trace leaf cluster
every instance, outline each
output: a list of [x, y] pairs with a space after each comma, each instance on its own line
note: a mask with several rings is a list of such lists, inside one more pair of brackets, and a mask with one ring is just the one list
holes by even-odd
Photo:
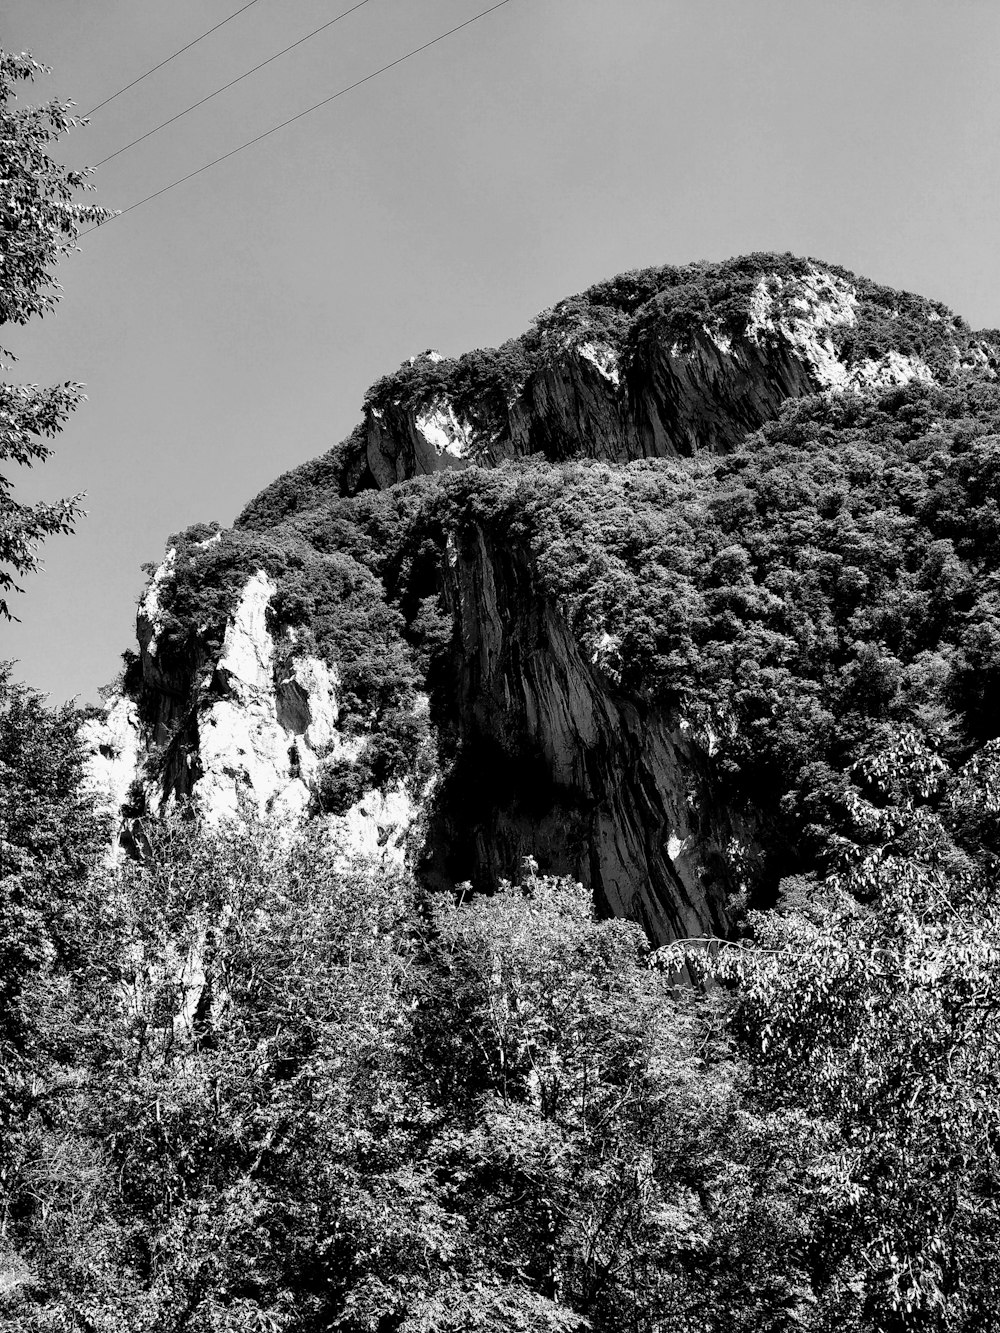
[[787, 898], [780, 912], [753, 916], [753, 938], [737, 944], [704, 942], [669, 947], [663, 959], [674, 966], [682, 959], [735, 989], [734, 1028], [753, 1066], [752, 1097], [771, 1115], [804, 1115], [830, 1128], [832, 1148], [822, 1202], [826, 1283], [844, 1288], [858, 1271], [854, 1308], [864, 1327], [882, 1330], [969, 1330], [992, 1326], [1000, 1316], [990, 1274], [997, 1260], [998, 1117], [1000, 1068], [995, 1037], [1000, 924], [991, 872], [959, 847], [955, 835], [967, 809], [996, 820], [996, 744], [963, 767], [959, 787], [936, 809], [930, 800], [943, 777], [933, 755], [904, 733], [882, 747], [864, 765], [871, 798], [893, 799], [891, 806], [866, 802], [858, 812], [876, 837], [872, 848], [851, 856], [840, 874], [810, 895]]
[[[17, 85], [49, 72], [29, 56], [0, 51], [0, 139], [3, 182], [0, 192], [0, 326], [25, 323], [54, 309], [60, 291], [53, 273], [58, 260], [72, 249], [81, 225], [98, 223], [110, 215], [106, 209], [76, 203], [77, 191], [90, 189], [88, 170], [71, 170], [51, 157], [48, 146], [80, 123], [70, 115], [70, 105], [55, 101], [36, 107], [15, 106]], [[16, 580], [38, 568], [38, 546], [49, 535], [72, 532], [76, 519], [82, 515], [81, 496], [31, 504], [15, 501], [13, 480], [6, 473], [0, 474], [0, 618], [14, 618], [2, 594], [21, 590]], [[56, 386], [0, 384], [0, 459], [24, 468], [45, 460], [52, 452], [46, 440], [57, 434], [82, 397], [82, 387], [74, 382]], [[0, 347], [0, 363], [12, 363], [14, 356]]]
[[596, 922], [580, 886], [536, 874], [488, 899], [422, 898], [404, 876], [374, 865], [347, 864], [318, 828], [295, 840], [264, 828], [207, 831], [183, 820], [148, 828], [148, 858], [95, 876], [84, 914], [91, 944], [63, 1000], [79, 1037], [74, 1077], [53, 1090], [49, 1135], [35, 1149], [32, 1200], [7, 1234], [22, 1278], [0, 1301], [8, 1319], [44, 1329], [82, 1318], [99, 1333], [189, 1329], [356, 1330], [624, 1330], [643, 1327], [751, 1329], [764, 1309], [800, 1304], [801, 1261], [786, 1251], [795, 1229], [774, 1191], [775, 1169], [752, 1143], [764, 1122], [740, 1111], [741, 1078], [713, 1006], [676, 993], [661, 971], [649, 968], [642, 932], [624, 922]]

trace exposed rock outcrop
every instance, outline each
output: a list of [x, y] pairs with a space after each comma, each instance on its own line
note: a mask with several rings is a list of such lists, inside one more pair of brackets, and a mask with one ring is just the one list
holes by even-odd
[[260, 571], [248, 583], [226, 628], [223, 646], [214, 668], [211, 686], [197, 707], [197, 763], [200, 773], [190, 786], [211, 818], [236, 817], [241, 799], [249, 799], [257, 815], [272, 813], [288, 818], [300, 817], [308, 808], [310, 797], [308, 778], [315, 769], [317, 747], [331, 745], [336, 737], [335, 681], [323, 663], [306, 660], [304, 672], [293, 665], [287, 674], [276, 669], [275, 646], [265, 618], [276, 585]]
[[135, 701], [123, 694], [117, 694], [106, 704], [103, 718], [91, 718], [84, 722], [80, 733], [86, 757], [84, 788], [96, 797], [99, 812], [116, 817], [131, 802], [133, 785], [141, 769], [144, 749], [141, 726]]
[[414, 475], [424, 475], [446, 468], [461, 468], [483, 458], [485, 446], [470, 423], [461, 419], [450, 402], [443, 397], [422, 406], [413, 407], [393, 405], [384, 411], [372, 409], [367, 418], [367, 459], [371, 474], [381, 489]]
[[[731, 450], [750, 431], [774, 418], [785, 400], [819, 392], [898, 385], [913, 379], [931, 380], [935, 375], [921, 354], [888, 347], [872, 357], [845, 351], [867, 305], [857, 286], [846, 277], [813, 263], [792, 274], [763, 271], [754, 283], [739, 319], [726, 324], [708, 313], [700, 324], [686, 321], [682, 336], [672, 315], [673, 288], [650, 300], [624, 357], [621, 349], [582, 326], [546, 343], [546, 350], [518, 380], [463, 407], [445, 390], [414, 394], [404, 376], [398, 393], [369, 404], [365, 424], [367, 466], [380, 487], [430, 472], [540, 453], [554, 461], [582, 455], [610, 462]], [[952, 373], [965, 366], [983, 369], [989, 364], [991, 350], [970, 337], [961, 322], [927, 309], [953, 336]], [[430, 352], [407, 365], [439, 366], [443, 358]]]
[[[364, 741], [341, 730], [337, 670], [313, 655], [297, 653], [294, 642], [276, 645], [266, 617], [276, 584], [261, 570], [248, 580], [226, 625], [221, 649], [214, 657], [201, 647], [183, 663], [162, 650], [162, 613], [157, 593], [170, 572], [170, 553], [148, 585], [137, 616], [142, 682], [136, 699], [120, 693], [107, 702], [104, 719], [87, 722], [83, 739], [89, 751], [88, 782], [105, 810], [122, 814], [127, 825], [143, 808], [158, 814], [179, 798], [192, 798], [210, 823], [237, 818], [245, 813], [292, 822], [314, 810], [318, 771], [323, 761], [350, 765], [357, 760]], [[342, 814], [331, 818], [345, 854], [386, 856], [401, 862], [419, 807], [401, 781], [386, 790], [368, 789]]]
[[641, 921], [655, 941], [728, 928], [728, 900], [746, 889], [755, 852], [752, 827], [711, 798], [711, 767], [706, 749], [659, 711], [619, 697], [600, 667], [601, 645], [589, 662], [556, 608], [539, 597], [524, 562], [510, 549], [499, 549], [478, 530], [450, 545], [445, 594], [456, 621], [454, 723], [461, 743], [455, 765], [442, 784], [431, 823], [429, 853], [444, 874], [482, 884], [515, 874], [525, 855], [536, 855], [545, 870], [571, 874], [590, 886], [603, 909]]

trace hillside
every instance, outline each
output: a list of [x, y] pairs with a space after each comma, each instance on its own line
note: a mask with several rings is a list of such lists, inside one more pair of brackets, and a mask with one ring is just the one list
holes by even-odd
[[0, 673], [0, 950], [5, 961], [0, 1011], [0, 1329], [98, 1333], [760, 1333], [975, 1333], [1000, 1326], [1000, 1064], [995, 1027], [1000, 1005], [1000, 370], [994, 335], [975, 335], [943, 307], [810, 260], [762, 255], [620, 276], [542, 314], [522, 339], [451, 361], [425, 353], [373, 387], [347, 441], [267, 487], [229, 529], [200, 522], [171, 538], [138, 606], [138, 642], [103, 710], [83, 723]]
[[811, 261], [762, 254], [738, 260], [625, 274], [547, 310], [519, 340], [450, 361], [425, 353], [371, 387], [360, 426], [331, 453], [280, 478], [249, 504], [231, 530], [199, 525], [172, 539], [140, 611], [140, 652], [128, 668], [104, 750], [129, 756], [113, 778], [132, 815], [190, 793], [231, 813], [239, 790], [260, 810], [280, 805], [345, 820], [357, 847], [391, 846], [430, 882], [493, 885], [533, 854], [545, 869], [582, 878], [601, 908], [642, 921], [655, 941], [731, 927], [747, 904], [772, 902], [782, 880], [830, 869], [846, 843], [864, 841], [851, 814], [867, 755], [903, 742], [952, 770], [1000, 731], [992, 689], [996, 671], [994, 439], [1000, 417], [996, 348], [941, 306]]

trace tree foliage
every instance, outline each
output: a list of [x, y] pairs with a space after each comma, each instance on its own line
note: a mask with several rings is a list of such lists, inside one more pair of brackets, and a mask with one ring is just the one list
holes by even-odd
[[[580, 885], [526, 871], [491, 897], [423, 893], [399, 870], [348, 860], [320, 824], [295, 837], [273, 826], [204, 830], [186, 814], [148, 827], [147, 857], [75, 878], [74, 912], [32, 978], [34, 1049], [60, 1035], [32, 1069], [31, 1110], [7, 1145], [6, 1293], [0, 1300], [7, 1327], [129, 1333], [231, 1330], [596, 1330], [600, 1333], [749, 1333], [753, 1330], [968, 1333], [994, 1324], [1000, 1087], [995, 1035], [1000, 934], [989, 853], [967, 851], [973, 829], [995, 842], [1000, 765], [990, 744], [953, 774], [917, 732], [902, 730], [859, 760], [855, 820], [870, 830], [867, 844], [846, 844], [838, 877], [787, 880], [779, 913], [752, 916], [752, 939], [679, 944], [654, 956], [635, 924], [597, 920]], [[676, 982], [678, 966], [710, 971], [723, 988], [701, 994]]]
[[[58, 260], [72, 249], [81, 225], [97, 223], [110, 215], [107, 210], [74, 202], [78, 190], [90, 189], [89, 172], [67, 169], [50, 155], [49, 146], [80, 122], [70, 115], [70, 105], [54, 100], [38, 107], [16, 106], [17, 86], [49, 71], [28, 56], [0, 51], [0, 269], [0, 327], [22, 323], [53, 310], [60, 292], [53, 273]], [[0, 460], [27, 468], [51, 456], [48, 440], [58, 433], [82, 396], [82, 386], [75, 383], [47, 386], [1, 383], [0, 388]], [[18, 590], [16, 579], [38, 567], [37, 547], [46, 536], [71, 530], [82, 511], [79, 496], [27, 505], [14, 500], [14, 481], [5, 473], [0, 474], [0, 617], [13, 618], [3, 594]], [[0, 370], [8, 369], [15, 356], [0, 347]]]
[[84, 962], [92, 940], [87, 903], [90, 872], [104, 847], [107, 830], [82, 787], [83, 756], [78, 736], [80, 716], [70, 705], [51, 711], [37, 692], [14, 681], [10, 664], [0, 664], [0, 1272], [7, 1267], [6, 1245], [32, 1223], [47, 1170], [61, 1170], [45, 1156], [55, 1148], [52, 1128], [76, 1058], [74, 1030], [64, 1024], [63, 994]]
[[[76, 1068], [34, 1153], [33, 1206], [9, 1234], [21, 1275], [0, 1307], [12, 1328], [141, 1330], [466, 1330], [748, 1330], [772, 1309], [800, 1310], [808, 1284], [784, 1161], [805, 1148], [801, 1128], [742, 1108], [743, 1075], [712, 1003], [679, 991], [654, 967], [639, 929], [625, 922], [596, 922], [580, 886], [534, 873], [490, 899], [423, 898], [405, 877], [380, 866], [348, 864], [320, 830], [294, 841], [266, 829], [208, 832], [181, 821], [150, 832], [150, 858], [96, 875], [86, 913], [92, 946], [63, 994], [63, 1018], [78, 1036]], [[807, 1160], [796, 1185], [812, 1179]]]
[[[704, 261], [629, 271], [595, 285], [539, 314], [526, 333], [495, 348], [478, 349], [453, 359], [427, 354], [412, 358], [370, 387], [365, 399], [366, 412], [380, 416], [400, 407], [414, 412], [445, 398], [461, 418], [475, 423], [486, 436], [509, 427], [508, 409], [515, 400], [531, 414], [533, 381], [559, 365], [567, 347], [596, 342], [617, 354], [628, 381], [641, 394], [649, 346], [667, 344], [687, 349], [709, 329], [730, 339], [743, 339], [752, 323], [755, 306], [763, 290], [770, 302], [774, 319], [793, 324], [802, 317], [803, 282], [810, 283], [818, 270], [854, 291], [856, 309], [854, 322], [835, 324], [827, 331], [845, 365], [851, 368], [895, 354], [919, 357], [941, 382], [951, 380], [962, 367], [996, 354], [943, 305], [909, 292], [895, 291], [837, 266], [787, 253], [757, 252], [719, 262]], [[304, 471], [299, 475], [304, 483], [311, 474]]]
[[789, 885], [783, 912], [753, 914], [753, 938], [736, 944], [707, 941], [669, 946], [660, 956], [670, 966], [682, 960], [734, 988], [733, 1029], [752, 1066], [751, 1096], [768, 1114], [807, 1116], [828, 1140], [827, 1165], [819, 1205], [823, 1274], [816, 1296], [822, 1304], [833, 1292], [848, 1326], [902, 1333], [906, 1330], [972, 1331], [997, 1325], [1000, 1315], [994, 1281], [1000, 1219], [1000, 1055], [996, 1039], [1000, 923], [991, 858], [961, 850], [954, 836], [961, 824], [998, 821], [996, 743], [976, 755], [949, 785], [942, 763], [911, 735], [899, 734], [863, 763], [867, 799], [859, 800], [856, 817], [870, 827], [871, 843], [863, 853], [853, 848], [838, 877]]
[[[713, 749], [721, 795], [762, 819], [775, 876], [833, 863], [839, 838], [866, 839], [852, 817], [855, 765], [886, 727], [912, 726], [950, 767], [963, 762], [977, 746], [1000, 733], [996, 702], [997, 643], [994, 574], [998, 548], [993, 479], [1000, 401], [995, 384], [973, 379], [946, 389], [917, 384], [901, 389], [798, 400], [726, 459], [644, 460], [624, 467], [588, 462], [465, 470], [408, 487], [412, 514], [384, 544], [376, 568], [410, 622], [435, 584], [433, 552], [478, 530], [498, 551], [519, 553], [538, 593], [559, 605], [589, 661], [608, 638], [615, 648], [598, 656], [606, 688], [694, 728]], [[364, 496], [297, 518], [294, 527], [313, 543], [332, 543], [384, 500]]]

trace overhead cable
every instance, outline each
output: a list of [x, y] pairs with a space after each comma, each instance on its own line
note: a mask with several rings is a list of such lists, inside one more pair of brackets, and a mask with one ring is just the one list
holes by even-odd
[[89, 117], [102, 108], [187, 51], [237, 17], [258, 2], [258, 0], [250, 0], [246, 4], [181, 48], [112, 94], [87, 112], [85, 118]]
[[369, 0], [359, 0], [359, 2], [290, 45], [184, 109], [94, 164], [94, 168], [102, 166], [188, 114], [303, 44], [367, 4]]
[[81, 237], [87, 235], [139, 208], [184, 183], [205, 172], [290, 125], [363, 85], [493, 13], [511, 2], [511, 0], [499, 0], [495, 4], [427, 42], [415, 48], [378, 69], [213, 160], [116, 213], [111, 217], [82, 233]]

